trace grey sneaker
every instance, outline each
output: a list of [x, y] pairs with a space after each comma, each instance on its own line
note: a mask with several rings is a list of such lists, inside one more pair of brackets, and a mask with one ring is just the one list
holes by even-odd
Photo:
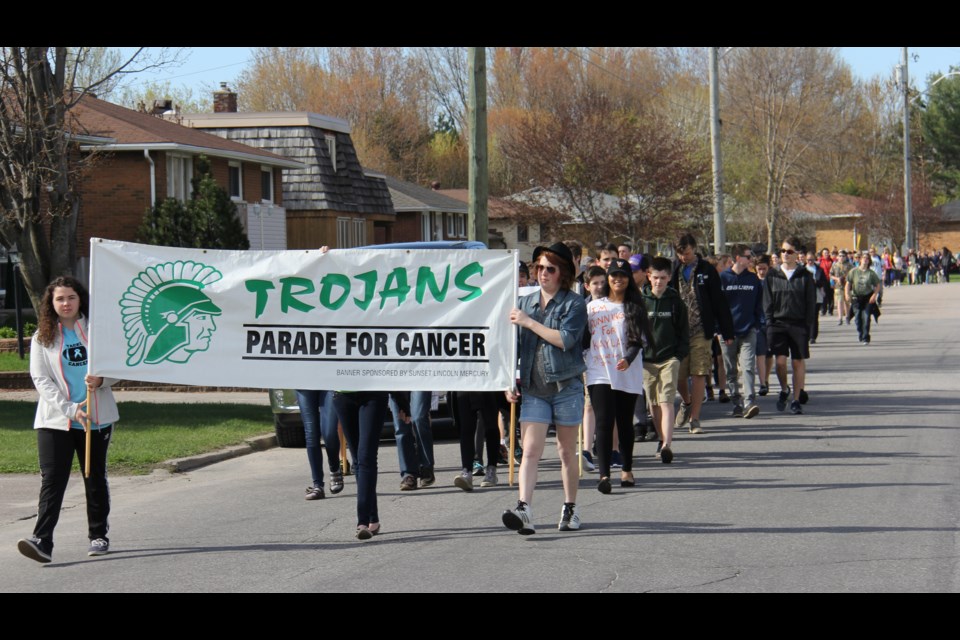
[[91, 540], [88, 550], [88, 556], [101, 556], [106, 555], [109, 551], [109, 541], [103, 538], [98, 538]]
[[470, 493], [473, 489], [473, 477], [471, 471], [467, 469], [463, 469], [459, 475], [454, 479], [454, 486], [463, 490]]
[[486, 471], [483, 479], [480, 484], [481, 487], [492, 487], [498, 485], [498, 479], [495, 465], [490, 465], [486, 467]]
[[34, 536], [28, 538], [18, 540], [18, 549], [24, 556], [41, 563], [48, 563], [52, 561], [52, 544], [44, 541]]
[[580, 529], [581, 524], [578, 507], [574, 504], [565, 502], [562, 508], [561, 518], [558, 527], [558, 531], [575, 531]]
[[701, 434], [704, 432], [700, 424], [700, 419], [691, 419], [689, 425], [689, 432], [693, 434]]
[[516, 509], [504, 511], [502, 515], [502, 523], [509, 529], [516, 531], [522, 535], [531, 535], [535, 533], [535, 529], [532, 520], [532, 511], [529, 505], [522, 501], [518, 501]]
[[305, 493], [305, 500], [319, 500], [325, 498], [325, 494], [322, 486], [311, 486], [306, 488]]
[[681, 402], [679, 410], [678, 410], [675, 422], [675, 427], [680, 428], [690, 420], [690, 414], [692, 410], [692, 404], [689, 404]]
[[790, 408], [792, 413], [798, 415], [803, 413], [802, 407], [800, 402], [796, 400], [791, 402]]
[[400, 487], [400, 491], [409, 491], [417, 489], [417, 478], [411, 475], [404, 475], [401, 480]]
[[746, 409], [744, 414], [744, 418], [750, 419], [756, 416], [760, 411], [760, 409], [758, 405], [752, 402]]
[[732, 417], [739, 418], [744, 416], [744, 408], [742, 404], [736, 403], [732, 411]]

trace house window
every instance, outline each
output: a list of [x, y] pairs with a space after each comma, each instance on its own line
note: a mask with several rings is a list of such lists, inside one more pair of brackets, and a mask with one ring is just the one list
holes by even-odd
[[325, 138], [334, 173], [338, 170], [337, 157], [336, 136], [331, 134], [326, 134]]
[[271, 168], [261, 166], [261, 202], [271, 203], [274, 202], [273, 185], [273, 172]]
[[421, 240], [427, 241], [432, 240], [432, 229], [430, 215], [428, 212], [421, 212]]
[[528, 242], [528, 226], [525, 224], [517, 223], [517, 242]]
[[339, 248], [349, 248], [361, 246], [366, 244], [366, 221], [362, 218], [337, 218], [337, 239]]
[[186, 201], [192, 196], [192, 185], [191, 181], [193, 174], [192, 157], [186, 156], [167, 154], [167, 196], [182, 201]]
[[236, 161], [229, 161], [228, 166], [228, 193], [233, 201], [243, 201], [242, 178], [242, 170], [241, 163]]
[[544, 243], [549, 235], [549, 227], [548, 223], [540, 223], [539, 228], [539, 242]]
[[456, 234], [456, 223], [455, 218], [457, 214], [449, 213], [444, 214], [446, 220], [447, 238], [453, 238]]
[[353, 236], [354, 246], [361, 246], [366, 244], [366, 227], [365, 220], [361, 218], [353, 218]]
[[457, 235], [462, 238], [465, 238], [467, 235], [467, 216], [464, 214], [457, 214]]

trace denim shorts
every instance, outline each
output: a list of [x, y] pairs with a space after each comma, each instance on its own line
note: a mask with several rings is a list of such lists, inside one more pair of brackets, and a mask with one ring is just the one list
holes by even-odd
[[558, 426], [576, 426], [580, 424], [583, 416], [584, 402], [584, 389], [581, 377], [577, 376], [562, 390], [550, 396], [545, 397], [523, 394], [520, 410], [520, 421], [526, 423], [554, 424]]

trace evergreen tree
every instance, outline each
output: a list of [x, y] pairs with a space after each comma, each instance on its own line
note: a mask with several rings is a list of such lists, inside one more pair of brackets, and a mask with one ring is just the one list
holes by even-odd
[[201, 155], [196, 162], [197, 174], [192, 180], [193, 193], [190, 201], [185, 204], [173, 198], [168, 198], [147, 210], [144, 221], [137, 233], [137, 240], [149, 245], [214, 249], [249, 249], [249, 243], [238, 214], [237, 208], [225, 190], [217, 184], [212, 175], [209, 159]]

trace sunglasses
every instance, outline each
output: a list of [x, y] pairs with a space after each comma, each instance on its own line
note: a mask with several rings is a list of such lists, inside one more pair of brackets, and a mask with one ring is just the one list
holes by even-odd
[[557, 267], [552, 265], [538, 265], [538, 269], [542, 270], [551, 275], [555, 274], [557, 271]]
[[781, 249], [781, 253], [789, 255], [793, 255], [797, 252], [796, 251], [792, 249]]

